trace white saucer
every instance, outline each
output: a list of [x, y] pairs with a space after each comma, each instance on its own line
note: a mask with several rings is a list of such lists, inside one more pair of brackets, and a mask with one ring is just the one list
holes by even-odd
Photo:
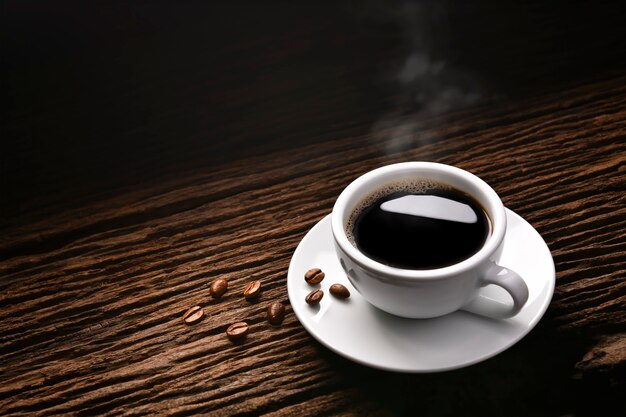
[[[331, 231], [330, 214], [323, 219], [308, 232], [295, 251], [289, 267], [287, 282], [289, 298], [293, 309], [305, 329], [321, 343], [337, 353], [361, 364], [392, 371], [421, 373], [451, 370], [471, 365], [489, 358], [507, 349], [528, 334], [545, 313], [554, 292], [555, 280], [554, 262], [546, 244], [534, 228], [517, 214], [506, 209], [508, 223], [501, 264], [517, 272], [525, 279], [529, 289], [529, 300], [519, 314], [508, 320], [489, 319], [461, 311], [433, 319], [404, 319], [386, 313], [368, 304], [350, 284], [336, 257]], [[321, 268], [327, 275], [319, 286], [325, 293], [319, 306], [311, 307], [303, 299], [313, 288], [304, 281], [304, 272], [313, 267]], [[334, 283], [340, 283], [350, 289], [351, 297], [344, 301], [334, 298], [327, 290]], [[501, 288], [490, 286], [483, 289], [483, 295], [508, 303], [509, 296]]]

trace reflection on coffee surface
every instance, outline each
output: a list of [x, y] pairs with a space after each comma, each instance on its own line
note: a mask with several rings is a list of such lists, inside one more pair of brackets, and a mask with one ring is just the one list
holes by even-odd
[[480, 250], [490, 233], [491, 228], [489, 218], [479, 203], [466, 193], [446, 185], [427, 180], [411, 180], [388, 185], [371, 194], [354, 209], [348, 221], [346, 232], [353, 245], [368, 257], [384, 264], [399, 268], [420, 270], [440, 268], [456, 264], [470, 257]]

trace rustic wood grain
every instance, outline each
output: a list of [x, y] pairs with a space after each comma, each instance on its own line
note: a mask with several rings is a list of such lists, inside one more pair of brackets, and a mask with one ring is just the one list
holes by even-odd
[[[15, 145], [12, 161], [1, 160], [2, 216], [0, 216], [0, 415], [223, 415], [311, 416], [428, 415], [612, 416], [626, 414], [622, 396], [626, 374], [626, 77], [617, 62], [625, 38], [619, 30], [620, 15], [609, 1], [601, 9], [577, 2], [558, 13], [547, 12], [542, 2], [523, 9], [525, 25], [514, 19], [493, 20], [484, 12], [460, 28], [484, 27], [484, 31], [467, 32], [454, 48], [460, 57], [476, 53], [498, 88], [513, 82], [506, 98], [488, 94], [471, 105], [434, 113], [405, 105], [405, 94], [372, 89], [381, 60], [407, 53], [407, 46], [394, 43], [407, 35], [388, 22], [388, 16], [372, 27], [330, 12], [325, 6], [308, 5], [304, 13], [296, 6], [264, 11], [260, 5], [242, 13], [236, 6], [220, 6], [209, 22], [221, 30], [231, 29], [222, 16], [240, 15], [243, 24], [226, 39], [205, 31], [206, 7], [192, 2], [180, 13], [187, 18], [152, 28], [144, 21], [110, 19], [122, 27], [118, 42], [109, 39], [97, 51], [112, 59], [102, 64], [97, 53], [83, 55], [82, 45], [69, 43], [72, 59], [11, 77], [11, 108], [3, 114], [4, 132]], [[431, 375], [405, 375], [366, 368], [336, 355], [315, 341], [296, 320], [287, 297], [286, 273], [294, 249], [312, 226], [330, 212], [338, 193], [356, 177], [376, 167], [400, 161], [425, 160], [453, 164], [481, 176], [501, 195], [505, 205], [527, 219], [545, 239], [552, 252], [557, 272], [556, 290], [547, 314], [529, 335], [502, 355], [461, 370]], [[164, 46], [170, 58], [194, 56], [194, 59], [152, 67], [144, 63], [144, 46]], [[220, 66], [176, 41], [197, 35], [223, 60]], [[266, 323], [266, 305], [278, 300], [286, 306], [286, 318], [280, 327]], [[232, 343], [224, 334], [228, 325], [243, 320], [251, 325], [244, 342]], [[242, 288], [252, 280], [260, 280], [264, 290], [257, 301], [245, 301]], [[229, 289], [220, 300], [209, 296], [209, 285], [216, 277], [229, 280]], [[199, 304], [207, 315], [197, 324], [186, 326], [181, 315]], [[69, 70], [89, 67], [112, 77], [100, 83]], [[74, 90], [60, 94], [54, 76], [79, 84]], [[456, 24], [477, 6], [460, 6], [450, 13]], [[504, 44], [488, 40], [506, 33], [512, 20], [518, 22]], [[138, 64], [137, 75], [129, 75], [116, 66], [129, 63]], [[473, 42], [485, 38], [484, 52], [469, 49]], [[587, 26], [566, 20], [581, 13]], [[575, 41], [571, 50], [563, 47], [563, 38]], [[519, 12], [506, 6], [507, 16]]]
[[[0, 324], [2, 377], [0, 406], [4, 414], [102, 414], [137, 413], [292, 414], [344, 413], [366, 397], [368, 385], [379, 385], [378, 378], [407, 389], [406, 384], [422, 387], [430, 380], [443, 389], [447, 381], [492, 381], [488, 373], [530, 382], [536, 371], [533, 361], [545, 366], [554, 360], [563, 373], [549, 375], [552, 384], [572, 384], [566, 369], [583, 360], [582, 371], [594, 360], [592, 336], [614, 334], [622, 347], [625, 314], [626, 226], [626, 79], [621, 78], [558, 94], [541, 97], [499, 109], [482, 108], [456, 114], [445, 123], [434, 120], [419, 124], [421, 129], [398, 139], [409, 144], [401, 151], [388, 153], [383, 142], [369, 135], [322, 143], [227, 164], [210, 173], [148, 188], [5, 232]], [[547, 316], [532, 335], [509, 352], [475, 367], [441, 376], [402, 376], [356, 367], [322, 348], [300, 326], [290, 309], [282, 327], [270, 326], [265, 319], [265, 306], [274, 299], [287, 303], [285, 275], [291, 254], [306, 231], [329, 212], [339, 191], [357, 175], [380, 165], [407, 160], [431, 160], [457, 165], [484, 177], [501, 195], [506, 205], [528, 219], [548, 242], [557, 266], [557, 289]], [[243, 319], [252, 325], [246, 342], [233, 345], [223, 334], [228, 325]], [[262, 280], [264, 291], [259, 303], [249, 303], [240, 295], [244, 285], [254, 279]], [[196, 326], [184, 326], [181, 315], [196, 303], [204, 308], [208, 317]], [[229, 290], [221, 300], [211, 300], [207, 287], [217, 276], [229, 280]], [[619, 352], [601, 357], [613, 378], [624, 370], [624, 358]], [[368, 399], [373, 411], [384, 412], [383, 398]], [[577, 342], [548, 346], [544, 337]], [[469, 387], [464, 395], [476, 402], [480, 392]], [[543, 357], [564, 354], [572, 361]], [[533, 371], [524, 371], [517, 361], [524, 361]], [[10, 251], [13, 244], [20, 247], [19, 254]], [[430, 143], [415, 143], [425, 136]], [[397, 123], [414, 123], [409, 117]]]

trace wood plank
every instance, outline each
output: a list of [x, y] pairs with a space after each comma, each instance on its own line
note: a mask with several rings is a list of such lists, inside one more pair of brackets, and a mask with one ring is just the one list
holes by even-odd
[[[626, 28], [622, 2], [458, 2], [453, 5], [434, 2], [232, 3], [226, 2], [132, 3], [115, 5], [6, 2], [0, 8], [2, 98], [0, 164], [0, 416], [92, 415], [381, 416], [408, 415], [625, 416], [626, 240]], [[557, 283], [553, 301], [539, 325], [514, 347], [481, 364], [442, 374], [406, 375], [370, 369], [340, 357], [316, 342], [298, 323], [287, 298], [286, 273], [292, 253], [306, 232], [330, 211], [339, 192], [356, 177], [383, 164], [414, 160], [440, 161], [472, 171], [494, 186], [506, 205], [527, 219], [547, 241], [556, 263]], [[275, 299], [285, 304], [287, 315], [282, 326], [270, 326], [265, 319], [266, 305]], [[233, 343], [224, 335], [228, 324], [245, 319], [252, 328], [245, 342]], [[261, 280], [264, 290], [258, 302], [244, 301], [242, 287], [251, 280]], [[209, 284], [217, 277], [228, 279], [231, 288], [220, 301], [209, 297]], [[203, 307], [207, 317], [195, 326], [184, 325], [181, 315], [195, 304]], [[411, 62], [426, 65], [434, 73], [408, 75]]]
[[[546, 371], [524, 368], [518, 361], [547, 361], [538, 356], [560, 354], [545, 344], [543, 337], [584, 338], [566, 348], [556, 366], [565, 369], [579, 362], [578, 370], [584, 373], [591, 365], [595, 347], [585, 339], [598, 332], [609, 335], [624, 328], [626, 292], [626, 175], [626, 90], [623, 78], [566, 92], [569, 101], [554, 102], [554, 96], [540, 97], [487, 115], [481, 128], [474, 127], [484, 108], [459, 113], [449, 125], [405, 119], [414, 129], [397, 139], [403, 150], [389, 152], [387, 142], [373, 139], [384, 132], [320, 143], [227, 164], [213, 172], [166, 182], [16, 228], [4, 235], [0, 305], [1, 365], [0, 407], [4, 414], [18, 415], [154, 413], [259, 414], [281, 415], [360, 414], [365, 408], [353, 408], [376, 379], [407, 392], [407, 384], [446, 386], [446, 380], [469, 381], [500, 366], [514, 374], [495, 373], [516, 386]], [[380, 165], [407, 160], [432, 160], [457, 165], [484, 177], [502, 196], [505, 204], [527, 218], [542, 234], [553, 252], [557, 267], [557, 288], [548, 315], [533, 334], [509, 352], [480, 365], [444, 376], [418, 377], [396, 375], [359, 367], [337, 357], [313, 341], [297, 321], [290, 308], [283, 326], [271, 327], [264, 318], [265, 304], [276, 299], [288, 304], [285, 277], [290, 256], [304, 233], [328, 212], [340, 190], [359, 174]], [[223, 334], [228, 324], [244, 319], [251, 324], [251, 333], [244, 344], [232, 344]], [[260, 302], [249, 304], [240, 294], [245, 283], [260, 278], [264, 291]], [[193, 327], [182, 324], [181, 313], [197, 303], [208, 313], [204, 321]], [[209, 297], [208, 285], [219, 276], [231, 284], [225, 297], [217, 302]], [[610, 354], [597, 365], [623, 370], [623, 355]], [[376, 394], [366, 409], [385, 416], [386, 403]], [[573, 386], [567, 374], [551, 375], [552, 383], [564, 384], [555, 393]], [[417, 404], [417, 399], [404, 401], [396, 412]], [[493, 388], [498, 395], [508, 395], [510, 388]], [[479, 392], [469, 389], [465, 395], [474, 398]]]

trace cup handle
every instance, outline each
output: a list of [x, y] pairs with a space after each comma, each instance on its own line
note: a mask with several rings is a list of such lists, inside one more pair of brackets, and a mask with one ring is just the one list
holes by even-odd
[[518, 314], [528, 299], [528, 288], [525, 282], [520, 275], [513, 271], [496, 264], [493, 262], [479, 282], [480, 287], [492, 284], [499, 286], [508, 292], [512, 298], [513, 304], [504, 303], [482, 296], [478, 293], [471, 301], [462, 308], [463, 310], [487, 317], [498, 319], [510, 318]]

